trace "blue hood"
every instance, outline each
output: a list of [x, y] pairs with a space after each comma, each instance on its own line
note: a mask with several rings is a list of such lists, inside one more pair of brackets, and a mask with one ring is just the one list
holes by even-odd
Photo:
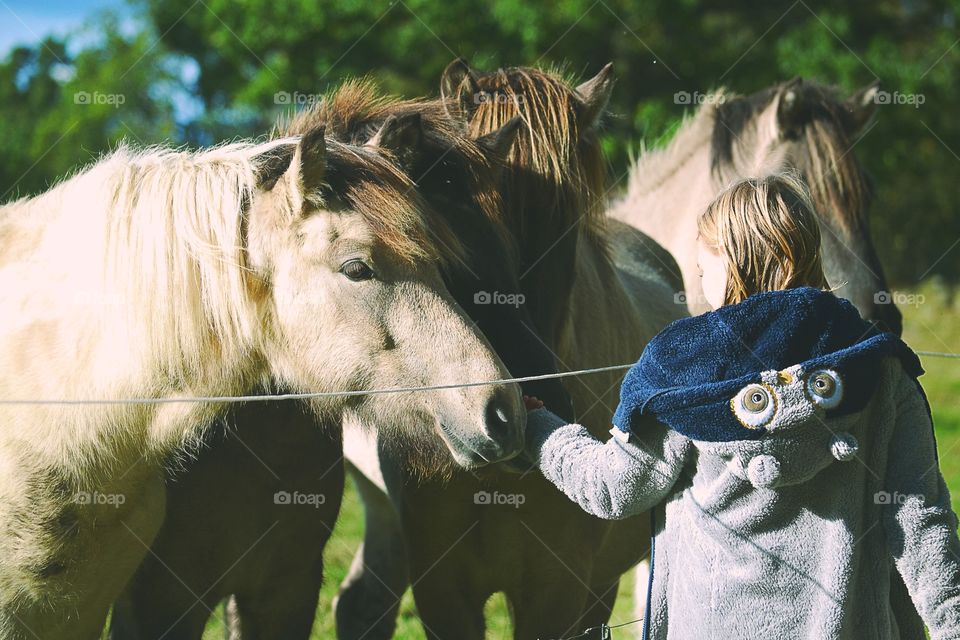
[[759, 439], [767, 434], [767, 430], [745, 428], [730, 409], [731, 398], [747, 384], [761, 383], [761, 371], [780, 371], [799, 364], [804, 371], [825, 368], [838, 372], [846, 382], [842, 403], [826, 413], [828, 417], [857, 412], [868, 403], [878, 383], [879, 361], [888, 356], [899, 357], [908, 373], [915, 378], [924, 373], [916, 355], [895, 335], [878, 331], [872, 324], [862, 319], [853, 304], [828, 292], [808, 287], [756, 294], [737, 304], [725, 306], [715, 311], [671, 323], [648, 344], [637, 364], [628, 372], [621, 389], [621, 400], [613, 421], [617, 428], [629, 433], [637, 416], [650, 414], [674, 430], [694, 439], [714, 442]]

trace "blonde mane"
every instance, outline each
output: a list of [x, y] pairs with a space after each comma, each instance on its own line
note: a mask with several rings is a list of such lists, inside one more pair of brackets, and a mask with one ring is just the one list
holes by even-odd
[[[625, 199], [642, 196], [656, 189], [664, 182], [672, 177], [676, 171], [681, 170], [690, 157], [710, 141], [715, 123], [716, 105], [708, 103], [701, 106], [692, 113], [684, 117], [670, 139], [663, 147], [643, 148], [630, 170]], [[714, 95], [727, 96], [726, 89], [720, 89]]]
[[[24, 291], [23, 306], [33, 312], [6, 318], [5, 324], [28, 323], [58, 308], [80, 321], [85, 317], [100, 326], [102, 339], [140, 346], [151, 364], [176, 379], [190, 376], [212, 349], [236, 356], [255, 347], [260, 321], [256, 300], [258, 284], [247, 268], [244, 212], [256, 183], [257, 156], [292, 141], [280, 140], [266, 144], [234, 143], [195, 152], [158, 148], [136, 150], [124, 145], [85, 170], [41, 195], [1, 209], [3, 254], [28, 255], [32, 267], [9, 265], [37, 283], [36, 292]], [[30, 299], [58, 296], [67, 303], [30, 309]]]

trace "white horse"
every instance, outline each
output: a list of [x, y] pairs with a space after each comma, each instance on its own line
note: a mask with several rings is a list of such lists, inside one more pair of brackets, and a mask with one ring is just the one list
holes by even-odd
[[[121, 149], [44, 194], [0, 207], [0, 530], [0, 639], [91, 639], [99, 636], [109, 607], [146, 552], [164, 515], [161, 459], [194, 439], [223, 406], [212, 402], [37, 404], [33, 400], [82, 401], [229, 395], [242, 392], [268, 376], [298, 391], [343, 391], [503, 378], [508, 372], [442, 285], [439, 266], [458, 246], [441, 219], [426, 210], [408, 178], [373, 151], [329, 141], [321, 129], [264, 144], [240, 143], [198, 152]], [[350, 415], [408, 440], [444, 438], [458, 463], [473, 467], [514, 456], [520, 448], [525, 416], [515, 384], [427, 392], [315, 399], [313, 410], [335, 421]]]
[[870, 236], [869, 211], [871, 192], [868, 179], [854, 152], [854, 146], [875, 115], [877, 84], [870, 85], [844, 99], [836, 88], [797, 78], [744, 97], [722, 91], [685, 121], [666, 147], [643, 153], [631, 170], [626, 194], [611, 206], [610, 214], [648, 234], [672, 252], [683, 272], [686, 301], [694, 314], [705, 311], [696, 262], [696, 219], [725, 185], [739, 178], [760, 176], [790, 170], [800, 173], [809, 186], [821, 221], [825, 273], [837, 295], [851, 300], [866, 318], [877, 320], [898, 333], [903, 322], [897, 309], [883, 293], [889, 288]]

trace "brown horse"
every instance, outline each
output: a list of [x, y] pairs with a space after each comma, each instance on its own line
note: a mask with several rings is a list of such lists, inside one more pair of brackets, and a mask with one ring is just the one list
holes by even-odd
[[[191, 462], [169, 482], [167, 518], [161, 533], [114, 613], [113, 639], [154, 638], [168, 632], [179, 638], [199, 638], [212, 607], [225, 596], [233, 596], [228, 607], [228, 625], [234, 638], [309, 638], [322, 576], [322, 551], [334, 525], [343, 484], [339, 423], [322, 429], [293, 402], [239, 408]], [[506, 148], [512, 143], [517, 127], [509, 127], [477, 142], [456, 131], [437, 102], [395, 100], [380, 95], [368, 82], [347, 82], [317, 106], [278, 128], [277, 136], [294, 136], [322, 125], [330, 136], [388, 157], [411, 176], [429, 206], [445, 218], [457, 237], [469, 239], [466, 253], [449, 264], [443, 277], [450, 292], [507, 362], [513, 375], [555, 372], [554, 357], [523, 327], [532, 325], [524, 307], [481, 304], [474, 295], [480, 291], [518, 292], [514, 248], [499, 221], [503, 214], [495, 183]], [[410, 451], [395, 442], [391, 451], [408, 466], [433, 473], [453, 465], [454, 459], [444, 452], [443, 440], [411, 439]], [[546, 395], [561, 408], [570, 404], [560, 384], [547, 381], [527, 387], [526, 392]], [[337, 611], [351, 611], [351, 599], [371, 597], [360, 590], [345, 588]], [[343, 635], [363, 626], [363, 618], [342, 615]], [[365, 549], [376, 550], [377, 529], [368, 527]]]
[[632, 169], [626, 194], [611, 207], [611, 215], [644, 231], [670, 250], [683, 270], [685, 295], [692, 312], [705, 311], [696, 265], [696, 218], [724, 186], [735, 179], [785, 171], [799, 172], [810, 188], [821, 221], [825, 272], [837, 295], [850, 299], [864, 315], [899, 333], [903, 324], [899, 312], [891, 301], [884, 273], [870, 236], [869, 215], [871, 192], [869, 180], [853, 150], [860, 135], [867, 129], [876, 112], [875, 83], [844, 99], [836, 88], [795, 78], [746, 97], [721, 92], [683, 124], [667, 147], [642, 154]]
[[[628, 227], [604, 218], [604, 168], [595, 130], [612, 86], [609, 67], [574, 91], [555, 76], [531, 70], [514, 70], [481, 76], [457, 62], [445, 74], [442, 87], [452, 119], [464, 121], [473, 137], [480, 138], [518, 117], [525, 123], [510, 153], [500, 187], [507, 214], [506, 225], [520, 246], [521, 283], [535, 327], [564, 368], [576, 369], [620, 363], [636, 357], [650, 336], [686, 309], [673, 303], [673, 293], [680, 285], [679, 270], [666, 251], [622, 231]], [[404, 478], [402, 466], [381, 454], [379, 469], [368, 461], [372, 450], [347, 447], [347, 456], [370, 476], [370, 488], [382, 482], [398, 507], [399, 520], [391, 522], [389, 510], [375, 511], [377, 525], [406, 544], [409, 574], [421, 618], [429, 638], [483, 638], [483, 604], [493, 592], [504, 592], [511, 606], [516, 638], [561, 637], [608, 619], [620, 575], [642, 557], [648, 532], [644, 518], [612, 525], [585, 514], [537, 474], [454, 474], [449, 480]], [[608, 429], [622, 376], [610, 374], [582, 378], [566, 385], [573, 397], [575, 417], [599, 435]], [[366, 572], [380, 577], [396, 570], [380, 553], [364, 558]], [[388, 638], [389, 625], [364, 634], [366, 638]], [[381, 541], [380, 549], [391, 549], [390, 541]]]

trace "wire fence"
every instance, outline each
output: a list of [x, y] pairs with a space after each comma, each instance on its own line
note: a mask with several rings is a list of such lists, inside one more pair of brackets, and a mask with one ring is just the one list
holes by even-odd
[[[231, 396], [148, 397], [140, 398], [98, 399], [0, 399], [0, 406], [10, 405], [122, 405], [196, 403], [238, 403], [313, 399], [408, 393], [496, 385], [556, 379], [616, 371], [626, 370], [632, 367], [634, 363], [623, 364], [555, 373], [493, 380], [407, 387], [395, 387], [366, 390], [246, 395]], [[960, 359], [960, 354], [946, 352], [924, 351], [916, 351], [918, 356]]]

